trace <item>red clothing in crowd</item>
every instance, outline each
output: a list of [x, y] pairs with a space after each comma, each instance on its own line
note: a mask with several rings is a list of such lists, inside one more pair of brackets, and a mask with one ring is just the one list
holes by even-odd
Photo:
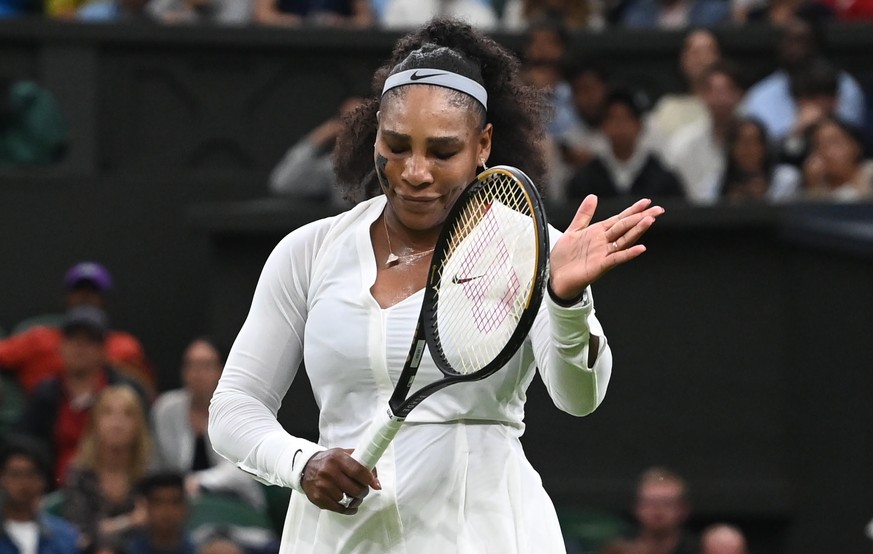
[[[55, 327], [37, 326], [0, 341], [0, 370], [12, 372], [25, 390], [30, 393], [41, 380], [60, 374], [64, 366], [64, 362], [60, 354], [60, 345], [63, 333]], [[136, 378], [147, 391], [153, 390], [154, 379], [141, 344], [137, 339], [128, 333], [117, 331], [110, 331], [107, 336], [105, 345], [109, 363], [122, 371]]]

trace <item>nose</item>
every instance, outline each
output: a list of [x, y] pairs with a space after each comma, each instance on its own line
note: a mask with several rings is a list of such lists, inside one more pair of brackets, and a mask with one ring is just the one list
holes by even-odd
[[424, 155], [412, 154], [405, 161], [403, 170], [401, 177], [405, 182], [412, 186], [417, 187], [425, 186], [433, 182], [433, 177], [431, 172], [430, 163]]

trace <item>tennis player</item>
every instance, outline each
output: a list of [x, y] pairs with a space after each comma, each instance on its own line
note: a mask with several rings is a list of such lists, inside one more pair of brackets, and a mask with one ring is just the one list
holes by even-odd
[[[388, 63], [374, 75], [375, 95], [349, 118], [337, 146], [337, 174], [350, 195], [366, 198], [345, 213], [303, 226], [282, 239], [266, 262], [247, 318], [235, 342], [211, 405], [209, 431], [215, 450], [264, 482], [294, 489], [282, 539], [281, 553], [421, 554], [426, 553], [559, 553], [565, 550], [554, 507], [521, 447], [526, 391], [537, 369], [557, 407], [578, 416], [590, 413], [603, 401], [611, 371], [611, 351], [595, 315], [589, 285], [610, 269], [640, 255], [646, 248], [636, 242], [664, 210], [643, 199], [612, 218], [590, 225], [598, 199], [586, 197], [565, 234], [551, 228], [550, 289], [524, 345], [505, 368], [484, 380], [445, 388], [425, 400], [412, 413], [372, 473], [349, 455], [378, 410], [384, 410], [407, 354], [421, 305], [429, 257], [450, 206], [487, 163], [518, 166], [537, 182], [543, 182], [543, 98], [520, 81], [517, 60], [495, 42], [463, 23], [436, 19], [398, 42]], [[277, 411], [303, 360], [320, 410], [318, 444], [287, 434], [276, 420]], [[427, 352], [413, 387], [442, 378]]]

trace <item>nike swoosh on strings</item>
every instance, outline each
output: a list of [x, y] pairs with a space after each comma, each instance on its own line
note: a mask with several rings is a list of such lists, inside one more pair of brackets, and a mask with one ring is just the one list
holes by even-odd
[[463, 284], [480, 278], [484, 276], [484, 274], [476, 276], [468, 277], [460, 277], [456, 274], [451, 281], [455, 284]]

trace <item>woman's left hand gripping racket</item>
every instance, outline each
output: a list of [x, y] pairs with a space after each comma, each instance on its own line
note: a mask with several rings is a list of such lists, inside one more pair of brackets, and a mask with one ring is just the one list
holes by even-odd
[[[461, 195], [449, 213], [434, 250], [418, 323], [404, 367], [385, 411], [378, 414], [352, 454], [353, 458], [370, 469], [374, 467], [400, 428], [410, 411], [429, 395], [452, 384], [481, 380], [503, 367], [524, 342], [540, 306], [548, 271], [549, 243], [546, 219], [541, 199], [531, 180], [521, 170], [506, 166], [496, 166], [481, 173]], [[426, 346], [444, 378], [409, 394]], [[344, 496], [345, 506], [353, 499]]]

